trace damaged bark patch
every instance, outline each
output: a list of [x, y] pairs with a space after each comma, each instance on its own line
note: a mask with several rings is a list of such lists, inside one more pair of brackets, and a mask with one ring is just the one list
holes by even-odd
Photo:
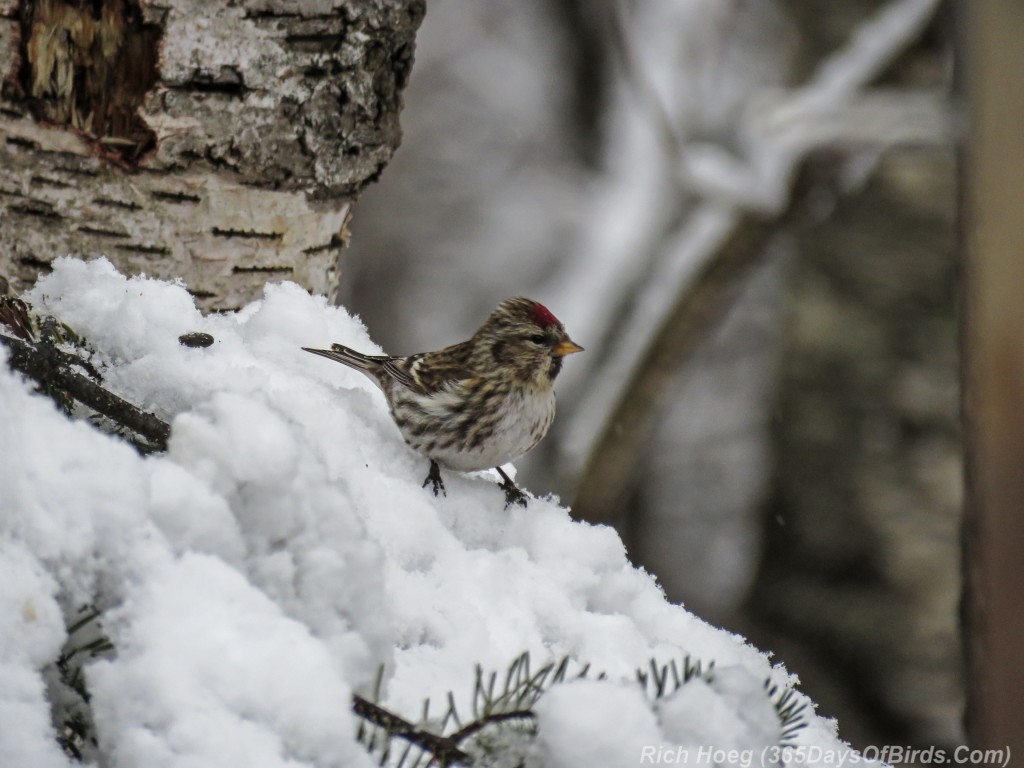
[[36, 121], [66, 126], [92, 140], [98, 153], [107, 159], [130, 165], [155, 146], [156, 136], [137, 112], [146, 94], [158, 81], [158, 52], [162, 29], [157, 25], [144, 23], [138, 0], [24, 0], [19, 11], [21, 38], [21, 60], [15, 80]]

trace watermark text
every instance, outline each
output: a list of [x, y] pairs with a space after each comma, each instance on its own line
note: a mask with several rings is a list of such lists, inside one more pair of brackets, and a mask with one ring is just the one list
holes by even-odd
[[685, 765], [706, 766], [735, 766], [739, 768], [767, 768], [777, 766], [822, 765], [840, 767], [880, 762], [895, 766], [907, 764], [922, 765], [951, 765], [1008, 768], [1011, 758], [1010, 747], [990, 749], [973, 748], [965, 745], [954, 748], [918, 747], [895, 745], [869, 746], [860, 751], [812, 746], [769, 746], [760, 750], [719, 748], [711, 746], [693, 747], [675, 747], [647, 745], [641, 748], [639, 764], [657, 766]]

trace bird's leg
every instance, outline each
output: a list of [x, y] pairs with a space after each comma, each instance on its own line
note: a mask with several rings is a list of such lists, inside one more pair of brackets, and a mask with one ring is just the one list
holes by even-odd
[[440, 472], [439, 466], [435, 460], [430, 460], [430, 468], [428, 474], [421, 487], [425, 487], [431, 482], [433, 493], [436, 497], [440, 493], [446, 496], [446, 490]]
[[519, 489], [511, 479], [500, 467], [496, 467], [496, 469], [503, 479], [501, 486], [505, 493], [506, 499], [506, 509], [514, 503], [526, 508], [528, 503], [528, 497], [523, 491]]

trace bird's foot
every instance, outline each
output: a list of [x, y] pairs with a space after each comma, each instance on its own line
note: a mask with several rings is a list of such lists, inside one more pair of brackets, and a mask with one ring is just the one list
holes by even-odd
[[431, 460], [428, 474], [421, 487], [427, 487], [428, 484], [432, 484], [433, 495], [438, 496], [440, 494], [446, 496], [446, 490], [440, 472], [439, 466], [436, 461]]
[[500, 467], [496, 467], [496, 469], [503, 479], [503, 481], [500, 487], [504, 490], [506, 500], [505, 509], [508, 509], [514, 503], [526, 508], [528, 504], [528, 496], [520, 489], [515, 484], [511, 479]]
[[505, 509], [507, 509], [513, 504], [517, 504], [525, 508], [528, 506], [528, 496], [514, 484], [510, 485], [501, 484], [506, 497]]

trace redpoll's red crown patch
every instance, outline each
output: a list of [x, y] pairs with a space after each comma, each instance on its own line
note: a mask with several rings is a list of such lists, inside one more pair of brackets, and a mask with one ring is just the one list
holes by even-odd
[[543, 328], [560, 325], [560, 321], [542, 304], [534, 302], [533, 306], [530, 313], [531, 319], [539, 326]]

